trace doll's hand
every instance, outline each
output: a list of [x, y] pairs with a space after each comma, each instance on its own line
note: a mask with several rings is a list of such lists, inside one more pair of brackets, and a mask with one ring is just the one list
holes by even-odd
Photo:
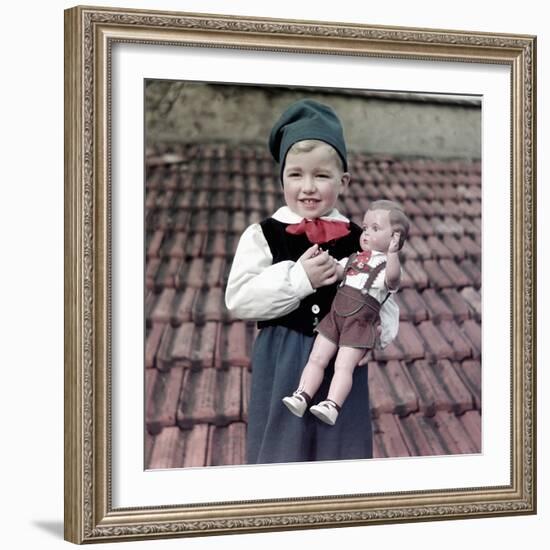
[[308, 277], [313, 288], [317, 288], [335, 283], [337, 281], [336, 262], [326, 251], [321, 251], [318, 245], [315, 244], [307, 250], [299, 259]]
[[399, 250], [399, 246], [400, 232], [396, 231], [392, 233], [392, 235], [388, 249], [388, 253], [397, 253]]

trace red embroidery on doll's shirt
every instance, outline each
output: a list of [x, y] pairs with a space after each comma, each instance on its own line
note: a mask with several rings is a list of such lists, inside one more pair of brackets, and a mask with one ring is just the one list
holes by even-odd
[[372, 253], [369, 249], [358, 253], [348, 269], [346, 275], [351, 276], [358, 275], [362, 273], [368, 273], [371, 269], [367, 262], [371, 259]]

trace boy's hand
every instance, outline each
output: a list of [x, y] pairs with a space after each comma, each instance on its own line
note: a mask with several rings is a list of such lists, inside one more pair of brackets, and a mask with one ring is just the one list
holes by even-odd
[[304, 253], [299, 259], [308, 277], [313, 288], [317, 288], [335, 283], [338, 277], [335, 260], [325, 251], [321, 251], [318, 245], [315, 244], [304, 252]]
[[396, 231], [392, 233], [392, 235], [388, 249], [388, 253], [397, 253], [399, 250], [399, 246], [400, 232]]
[[[366, 351], [366, 352], [359, 362], [358, 362], [357, 366], [363, 366], [367, 364], [372, 358], [373, 360], [373, 351], [374, 350], [370, 349]], [[377, 334], [377, 340], [379, 339], [382, 331], [381, 325], [379, 323], [376, 328]]]

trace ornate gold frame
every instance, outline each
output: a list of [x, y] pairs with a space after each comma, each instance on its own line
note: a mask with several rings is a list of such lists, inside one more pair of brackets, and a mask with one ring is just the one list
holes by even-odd
[[[65, 11], [65, 499], [65, 539], [77, 543], [282, 530], [536, 513], [536, 449], [535, 416], [536, 306], [535, 85], [536, 37], [494, 34], [226, 16], [78, 7]], [[511, 174], [512, 196], [512, 393], [511, 482], [510, 486], [392, 494], [310, 498], [116, 510], [111, 506], [110, 451], [110, 201], [110, 118], [109, 105], [111, 45], [116, 41], [279, 51], [487, 63], [509, 65], [512, 75], [512, 157]]]

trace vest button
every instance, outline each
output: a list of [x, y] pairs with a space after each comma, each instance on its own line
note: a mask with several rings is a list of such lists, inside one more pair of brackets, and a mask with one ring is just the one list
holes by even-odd
[[320, 307], [316, 304], [315, 304], [311, 307], [311, 310], [314, 314], [318, 314], [320, 311]]

